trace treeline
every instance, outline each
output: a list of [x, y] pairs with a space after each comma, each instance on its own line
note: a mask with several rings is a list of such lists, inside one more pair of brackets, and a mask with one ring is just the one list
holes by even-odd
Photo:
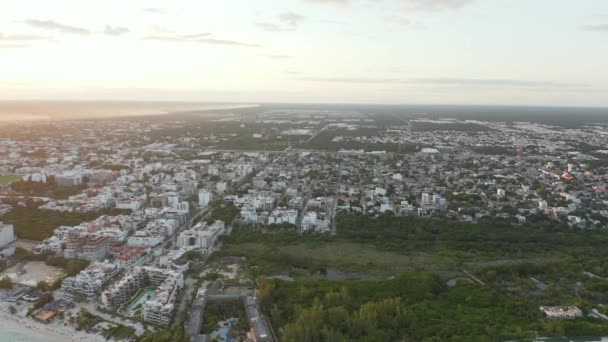
[[49, 197], [55, 199], [66, 199], [71, 196], [79, 194], [83, 191], [84, 187], [62, 187], [57, 184], [51, 175], [46, 183], [26, 181], [13, 182], [10, 186], [12, 190], [22, 195], [41, 197]]
[[212, 205], [212, 210], [209, 224], [216, 220], [223, 221], [227, 226], [236, 218], [239, 213], [238, 208], [232, 203], [226, 203], [222, 201], [215, 201]]
[[287, 282], [275, 280], [263, 280], [258, 295], [265, 311], [270, 318], [275, 329], [282, 332], [279, 339], [286, 342], [325, 341], [488, 341], [527, 337], [528, 331], [540, 329], [538, 308], [532, 308], [522, 301], [516, 301], [500, 296], [488, 289], [467, 285], [448, 290], [437, 276], [426, 273], [405, 273], [392, 280], [383, 281], [317, 282]]
[[[375, 245], [379, 249], [400, 252], [436, 252], [440, 251], [448, 252], [454, 257], [465, 255], [496, 258], [533, 257], [572, 256], [585, 266], [608, 256], [608, 251], [604, 247], [608, 242], [608, 231], [598, 230], [581, 230], [569, 228], [548, 220], [518, 226], [506, 221], [491, 219], [474, 224], [436, 219], [420, 219], [409, 217], [398, 217], [391, 215], [382, 215], [376, 219], [363, 215], [352, 214], [338, 216], [337, 234], [339, 238]], [[596, 269], [604, 276], [608, 276], [608, 264], [601, 262], [602, 266]], [[470, 261], [470, 258], [461, 258], [461, 261]]]
[[100, 211], [83, 213], [75, 212], [62, 212], [44, 209], [32, 208], [28, 208], [16, 206], [12, 211], [0, 217], [0, 221], [14, 225], [15, 232], [18, 237], [24, 239], [41, 241], [53, 235], [54, 229], [62, 225], [71, 226], [77, 225], [83, 222], [93, 220], [102, 215], [116, 215], [130, 213], [130, 210], [108, 209]]

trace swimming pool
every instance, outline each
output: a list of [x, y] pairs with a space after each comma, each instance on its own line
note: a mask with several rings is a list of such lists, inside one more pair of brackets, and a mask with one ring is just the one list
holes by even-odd
[[141, 308], [141, 305], [150, 299], [154, 296], [156, 292], [153, 290], [147, 290], [142, 294], [132, 303], [127, 307], [126, 312], [129, 316], [133, 316], [137, 310]]

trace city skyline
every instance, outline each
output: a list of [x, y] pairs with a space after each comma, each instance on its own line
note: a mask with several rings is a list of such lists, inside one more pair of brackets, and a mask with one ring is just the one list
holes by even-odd
[[398, 1], [308, 0], [216, 3], [184, 0], [169, 3], [158, 1], [131, 1], [127, 4], [116, 1], [58, 1], [51, 3], [9, 0], [0, 16], [0, 56], [3, 78], [0, 82], [1, 100], [39, 99], [181, 101], [278, 102], [480, 104], [569, 106], [608, 106], [608, 74], [603, 67], [608, 56], [608, 5], [600, 1], [512, 1], [507, 4], [493, 0], [402, 0]]

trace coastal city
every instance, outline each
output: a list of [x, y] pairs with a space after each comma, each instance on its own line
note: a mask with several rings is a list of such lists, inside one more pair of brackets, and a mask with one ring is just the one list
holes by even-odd
[[[345, 239], [347, 220], [364, 217], [375, 222], [444, 222], [467, 228], [492, 222], [514, 232], [534, 224], [557, 236], [563, 231], [592, 232], [608, 229], [608, 149], [607, 123], [594, 122], [574, 127], [539, 121], [475, 120], [410, 113], [402, 115], [372, 115], [358, 110], [257, 107], [152, 117], [10, 123], [0, 128], [0, 305], [2, 317], [64, 340], [144, 340], [168, 333], [174, 341], [287, 341], [295, 329], [281, 319], [281, 301], [269, 302], [268, 285], [320, 278], [331, 281], [362, 280], [365, 272], [349, 267], [305, 267], [302, 260], [281, 268], [276, 255], [269, 267], [258, 256], [238, 247], [249, 233], [261, 240], [281, 237], [313, 243]], [[544, 320], [555, 318], [608, 320], [604, 298], [582, 282], [603, 280], [608, 271], [604, 263], [579, 271], [574, 286], [579, 302], [547, 300], [534, 308]], [[441, 283], [448, 287], [483, 285], [497, 277], [483, 268], [519, 263], [496, 255], [489, 260], [446, 265]], [[388, 265], [382, 279], [394, 279], [401, 272], [424, 268], [422, 261], [418, 266]], [[525, 272], [535, 292], [547, 294], [554, 284]], [[372, 258], [364, 265], [379, 270], [381, 261]], [[294, 258], [316, 257], [305, 251]], [[503, 282], [504, 292], [515, 291]], [[364, 236], [365, 226], [355, 232]]]

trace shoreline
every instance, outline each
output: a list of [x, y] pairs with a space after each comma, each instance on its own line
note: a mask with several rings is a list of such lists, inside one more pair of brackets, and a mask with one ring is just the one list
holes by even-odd
[[0, 330], [0, 334], [6, 331], [18, 334], [24, 337], [31, 338], [30, 342], [52, 342], [83, 341], [102, 342], [107, 340], [101, 336], [78, 331], [70, 327], [59, 326], [54, 324], [47, 325], [28, 318], [24, 318], [17, 315], [11, 315], [5, 312], [0, 312], [0, 320], [3, 324], [2, 330]]

